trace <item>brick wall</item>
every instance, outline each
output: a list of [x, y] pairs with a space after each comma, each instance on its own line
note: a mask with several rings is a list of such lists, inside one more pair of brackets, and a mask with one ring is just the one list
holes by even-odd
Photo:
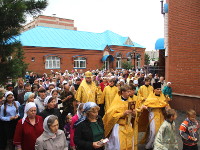
[[38, 17], [34, 18], [35, 19], [31, 22], [25, 25], [23, 31], [25, 31], [29, 29], [33, 28], [37, 26], [40, 26], [51, 27], [64, 29], [77, 30], [76, 26], [75, 28], [74, 25], [74, 20], [68, 19], [60, 18], [53, 16], [47, 16], [39, 15]]
[[200, 106], [199, 99], [200, 98], [194, 97], [181, 96], [173, 95], [173, 100], [169, 103], [171, 107], [177, 109], [177, 110], [186, 111], [190, 109], [194, 109], [197, 113], [198, 114], [200, 114], [200, 108], [199, 110]]
[[168, 23], [168, 56], [166, 59], [166, 80], [172, 82], [172, 87], [174, 92], [176, 93], [200, 96], [200, 79], [199, 81], [200, 73], [200, 6], [200, 0], [180, 0], [176, 1], [172, 0], [168, 0], [169, 4]]
[[[63, 71], [67, 69], [68, 70], [72, 70], [73, 68], [73, 56], [78, 55], [83, 55], [87, 58], [86, 70], [100, 69], [103, 65], [103, 63], [101, 60], [103, 56], [103, 51], [91, 50], [71, 49], [50, 48], [44, 47], [23, 47], [25, 54], [25, 62], [29, 64], [28, 69], [29, 71], [33, 71], [41, 74], [45, 72], [49, 73], [51, 69], [45, 69], [45, 55], [53, 54], [58, 56], [61, 57], [61, 67], [62, 68], [58, 69]], [[123, 58], [126, 59], [126, 55], [128, 52], [132, 52], [133, 48], [128, 47], [112, 46], [110, 47], [115, 51], [109, 51], [109, 54], [115, 56], [116, 52], [121, 52]], [[143, 67], [144, 63], [144, 49], [139, 49], [138, 51], [141, 55], [141, 64]], [[116, 61], [112, 62], [111, 61], [111, 65], [114, 69], [116, 66]], [[33, 56], [35, 59], [35, 61], [31, 61]], [[57, 71], [59, 70], [54, 70]]]

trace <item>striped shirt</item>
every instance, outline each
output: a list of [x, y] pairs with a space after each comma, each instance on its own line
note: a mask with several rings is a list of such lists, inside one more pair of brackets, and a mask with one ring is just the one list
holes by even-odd
[[[196, 145], [199, 139], [199, 136], [198, 132], [197, 132], [200, 126], [198, 122], [198, 121], [193, 122], [187, 118], [182, 122], [182, 123], [179, 128], [180, 134], [182, 138], [183, 144], [190, 146]], [[196, 138], [197, 140], [195, 141], [191, 139]]]

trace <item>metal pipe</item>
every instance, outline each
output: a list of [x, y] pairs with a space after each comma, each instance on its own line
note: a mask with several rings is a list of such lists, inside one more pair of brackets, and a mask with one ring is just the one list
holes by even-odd
[[159, 1], [161, 2], [161, 14], [165, 14], [163, 8], [163, 0]]

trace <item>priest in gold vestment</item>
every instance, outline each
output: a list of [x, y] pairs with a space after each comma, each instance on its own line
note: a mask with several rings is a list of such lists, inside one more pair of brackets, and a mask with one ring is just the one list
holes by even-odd
[[100, 100], [101, 96], [99, 96], [103, 93], [101, 91], [92, 80], [92, 73], [88, 71], [86, 72], [85, 73], [85, 78], [81, 83], [77, 91], [75, 96], [76, 100], [80, 101], [82, 103], [90, 102], [94, 102], [98, 104], [98, 103]]
[[145, 80], [145, 85], [140, 86], [139, 91], [138, 89], [138, 94], [136, 94], [142, 98], [142, 100], [146, 100], [146, 99], [149, 95], [152, 91], [153, 93], [153, 87], [150, 85], [151, 81], [149, 77], [146, 77]]
[[165, 109], [167, 109], [169, 108], [169, 104], [168, 103], [169, 99], [165, 97], [161, 90], [161, 84], [158, 82], [153, 84], [154, 90], [155, 91], [149, 94], [149, 95], [143, 104], [145, 106], [146, 106], [149, 111], [149, 120], [150, 126], [148, 134], [149, 134], [148, 136], [147, 143], [145, 147], [147, 149], [151, 149], [153, 146], [154, 140], [157, 133], [160, 127], [164, 120], [164, 115]]
[[115, 86], [115, 78], [114, 80], [113, 78], [109, 80], [109, 85], [105, 87], [102, 94], [100, 103], [98, 104], [105, 104], [105, 108], [104, 106], [105, 112], [106, 112], [111, 105], [112, 101], [113, 101], [115, 96], [118, 92], [118, 87]]
[[108, 150], [132, 150], [133, 148], [133, 142], [134, 140], [133, 135], [134, 135], [131, 119], [135, 114], [134, 110], [128, 108], [128, 101], [131, 101], [130, 94], [130, 86], [126, 85], [120, 87], [120, 91], [118, 95], [117, 93], [110, 107], [106, 112], [103, 118], [105, 133], [105, 137], [107, 137], [109, 138], [109, 142], [105, 145], [105, 149]]

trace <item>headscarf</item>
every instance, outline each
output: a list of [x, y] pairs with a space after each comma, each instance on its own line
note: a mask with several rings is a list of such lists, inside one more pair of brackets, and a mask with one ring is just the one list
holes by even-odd
[[138, 84], [138, 80], [134, 80], [134, 84]]
[[97, 106], [97, 104], [93, 102], [88, 102], [86, 103], [85, 103], [83, 107], [84, 111], [84, 113], [85, 113], [91, 109], [93, 107]]
[[51, 97], [53, 92], [53, 91], [58, 90], [55, 88], [51, 90], [50, 95]]
[[44, 100], [44, 106], [46, 106], [48, 104], [49, 100], [52, 96], [47, 96]]
[[36, 107], [36, 104], [34, 102], [30, 102], [25, 105], [24, 116], [22, 119], [22, 124], [24, 124], [24, 122], [27, 116], [27, 112], [33, 107]]
[[51, 115], [47, 116], [44, 120], [43, 125], [44, 132], [45, 131], [49, 134], [47, 135], [54, 136], [56, 134], [52, 133], [48, 126], [48, 122], [47, 124], [49, 118], [52, 116], [53, 116], [55, 115]]
[[5, 98], [7, 98], [7, 96], [11, 94], [12, 95], [14, 94], [10, 91], [9, 91], [5, 93]]
[[26, 102], [32, 93], [33, 92], [26, 92], [24, 95], [24, 102]]
[[167, 82], [167, 85], [171, 84], [171, 82]]
[[[83, 109], [84, 109], [83, 113], [85, 113], [91, 109], [92, 108], [97, 106], [97, 104], [93, 102], [88, 102], [84, 104]], [[86, 119], [86, 117], [84, 114], [82, 117], [78, 119], [78, 121], [73, 125], [76, 126], [82, 122]]]
[[83, 112], [81, 112], [79, 108], [80, 108], [80, 105], [85, 105], [82, 103], [80, 103], [77, 108], [77, 114], [78, 118], [81, 118], [83, 116]]

